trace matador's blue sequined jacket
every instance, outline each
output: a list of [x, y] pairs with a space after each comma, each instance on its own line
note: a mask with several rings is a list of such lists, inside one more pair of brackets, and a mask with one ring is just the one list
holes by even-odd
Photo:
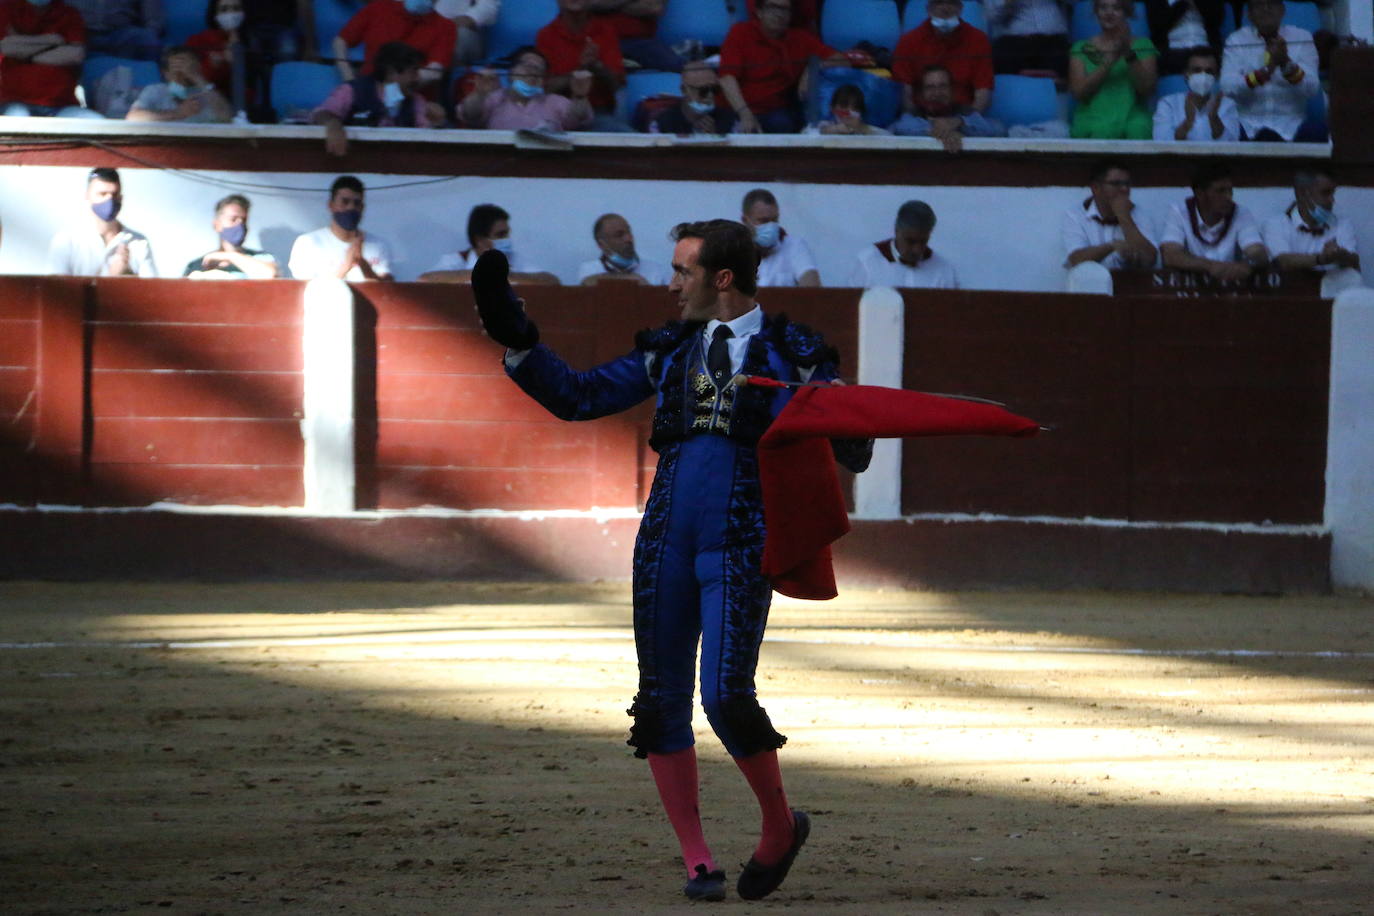
[[[636, 334], [634, 351], [586, 372], [573, 371], [546, 346], [538, 345], [508, 374], [518, 385], [554, 415], [567, 420], [594, 419], [623, 411], [657, 394], [650, 445], [662, 455], [671, 444], [698, 433], [716, 433], [746, 445], [755, 445], [792, 395], [788, 389], [728, 385], [718, 392], [706, 372], [700, 322], [675, 322]], [[838, 353], [810, 328], [781, 316], [764, 316], [762, 329], [749, 340], [741, 373], [788, 381], [827, 381], [837, 376]], [[856, 472], [866, 469], [871, 453], [871, 441], [836, 441], [838, 461]]]

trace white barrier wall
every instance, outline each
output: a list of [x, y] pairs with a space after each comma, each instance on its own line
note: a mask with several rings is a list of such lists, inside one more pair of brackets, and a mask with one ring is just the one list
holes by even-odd
[[[539, 267], [557, 274], [564, 283], [575, 283], [579, 263], [597, 256], [590, 229], [598, 214], [615, 210], [631, 221], [641, 257], [666, 263], [670, 260], [669, 229], [681, 220], [738, 216], [740, 200], [753, 183], [728, 182], [472, 178], [361, 174], [370, 191], [363, 229], [388, 239], [397, 253], [396, 278], [409, 281], [431, 268], [444, 253], [466, 249], [466, 215], [475, 203], [496, 202], [512, 214], [514, 244]], [[963, 288], [1046, 291], [1064, 288], [1058, 223], [1062, 212], [1088, 196], [1085, 187], [1040, 188], [835, 185], [764, 184], [778, 196], [784, 227], [809, 242], [826, 286], [847, 286], [855, 255], [870, 243], [890, 236], [895, 210], [907, 199], [925, 199], [938, 215], [932, 246], [956, 265]], [[295, 236], [327, 223], [327, 189], [335, 174], [200, 172], [189, 174], [140, 168], [122, 170], [126, 198], [120, 220], [150, 237], [161, 276], [181, 276], [186, 263], [217, 245], [210, 223], [214, 201], [230, 193], [244, 193], [253, 201], [248, 245], [268, 249], [285, 266]], [[86, 218], [83, 169], [70, 167], [0, 166], [1, 273], [45, 273], [47, 245], [58, 228]], [[1367, 282], [1374, 277], [1374, 188], [1343, 188], [1338, 192], [1336, 213], [1356, 223]], [[1288, 188], [1241, 188], [1236, 198], [1262, 219], [1282, 211], [1292, 199]], [[1171, 204], [1188, 195], [1185, 189], [1137, 188], [1134, 197], [1141, 212], [1158, 224]]]

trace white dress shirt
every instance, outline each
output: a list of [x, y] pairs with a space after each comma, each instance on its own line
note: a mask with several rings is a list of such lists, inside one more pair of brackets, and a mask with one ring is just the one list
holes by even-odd
[[116, 248], [121, 245], [127, 246], [129, 271], [134, 275], [144, 278], [158, 277], [149, 241], [144, 235], [121, 224], [120, 230], [108, 245], [95, 226], [91, 224], [80, 230], [61, 230], [53, 238], [49, 246], [47, 273], [57, 275], [86, 276], [109, 276], [108, 263]]
[[762, 329], [763, 321], [763, 311], [756, 303], [753, 309], [728, 322], [722, 322], [713, 318], [703, 327], [702, 334], [704, 338], [702, 345], [703, 356], [708, 350], [716, 328], [723, 324], [729, 327], [733, 336], [726, 341], [731, 365], [731, 375], [739, 373], [742, 368], [750, 338]]
[[[1211, 97], [1201, 102], [1186, 140], [1200, 142], [1226, 142], [1239, 140], [1240, 125], [1237, 104], [1229, 97], [1223, 95], [1216, 111], [1223, 125], [1223, 134], [1219, 137], [1213, 138], [1211, 120], [1207, 110], [1211, 104]], [[1186, 121], [1186, 101], [1189, 93], [1186, 91], [1165, 96], [1159, 99], [1154, 115], [1153, 128], [1153, 139], [1157, 141], [1175, 141], [1175, 131]]]
[[[293, 245], [289, 260], [289, 270], [295, 279], [309, 280], [318, 277], [334, 277], [351, 244], [338, 238], [328, 225], [319, 229], [298, 236]], [[389, 246], [385, 240], [370, 233], [365, 233], [362, 248], [363, 257], [378, 275], [391, 276], [393, 258]], [[367, 279], [361, 269], [355, 264], [344, 277], [345, 280], [358, 281]]]
[[[1292, 204], [1285, 212], [1274, 216], [1265, 221], [1262, 228], [1263, 241], [1272, 257], [1286, 254], [1317, 255], [1333, 237], [1340, 247], [1351, 252], [1358, 252], [1358, 244], [1353, 225], [1347, 221], [1334, 216], [1332, 223], [1320, 231], [1313, 231], [1303, 219], [1296, 204]], [[1318, 270], [1326, 271], [1336, 268], [1335, 263], [1316, 266]]]
[[959, 285], [954, 265], [932, 250], [928, 257], [913, 266], [906, 265], [896, 257], [892, 239], [868, 246], [858, 254], [855, 268], [851, 276], [851, 285], [865, 288], [880, 287], [958, 289]]
[[[1068, 208], [1061, 217], [1061, 236], [1065, 258], [1064, 266], [1068, 267], [1067, 258], [1077, 250], [1123, 240], [1126, 234], [1120, 223], [1108, 223], [1103, 220], [1094, 198], [1090, 197], [1084, 203]], [[1138, 230], [1153, 244], [1159, 244], [1153, 225], [1140, 209], [1133, 205], [1131, 215]], [[1098, 262], [1108, 269], [1119, 269], [1126, 266], [1120, 252], [1113, 251]]]
[[815, 259], [806, 243], [796, 235], [784, 234], [778, 244], [761, 259], [758, 270], [758, 286], [766, 287], [797, 286], [802, 275], [811, 270], [818, 270]]
[[[1193, 230], [1186, 201], [1174, 204], [1170, 209], [1159, 244], [1174, 243], [1181, 245], [1192, 255], [1214, 261], [1242, 261], [1244, 249], [1252, 245], [1263, 243], [1259, 225], [1248, 209], [1239, 204], [1235, 204], [1235, 212], [1227, 231], [1219, 236], [1202, 226], [1202, 239]], [[1219, 230], [1224, 220], [1212, 229]]]
[[633, 271], [618, 271], [608, 267], [601, 257], [583, 262], [579, 267], [578, 276], [579, 283], [589, 277], [608, 273], [617, 274], [634, 274], [642, 278], [646, 284], [653, 286], [668, 286], [672, 279], [672, 271], [668, 266], [656, 262], [640, 260]]
[[1266, 49], [1264, 40], [1253, 25], [1247, 25], [1233, 33], [1226, 39], [1219, 85], [1220, 91], [1237, 102], [1241, 126], [1251, 138], [1263, 128], [1269, 128], [1291, 141], [1306, 117], [1308, 99], [1320, 91], [1318, 57], [1311, 33], [1293, 26], [1281, 25], [1278, 34], [1286, 42], [1289, 57], [1302, 71], [1301, 81], [1293, 85], [1277, 70], [1273, 71], [1268, 82], [1253, 88], [1247, 84], [1246, 76], [1265, 65]]

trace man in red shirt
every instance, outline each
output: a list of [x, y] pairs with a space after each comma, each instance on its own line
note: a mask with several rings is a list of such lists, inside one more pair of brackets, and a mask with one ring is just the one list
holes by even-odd
[[337, 67], [343, 80], [347, 83], [355, 78], [354, 68], [347, 59], [348, 49], [359, 44], [365, 45], [364, 73], [371, 73], [374, 55], [383, 45], [395, 41], [404, 42], [422, 53], [425, 63], [420, 72], [422, 86], [438, 81], [451, 64], [457, 37], [457, 29], [453, 22], [434, 11], [434, 0], [376, 0], [367, 4], [347, 22], [332, 42]]
[[593, 78], [592, 90], [588, 98], [597, 116], [588, 130], [601, 131], [630, 131], [630, 126], [615, 116], [616, 103], [615, 92], [625, 83], [625, 69], [616, 30], [608, 21], [592, 16], [592, 0], [558, 0], [559, 15], [536, 34], [536, 47], [548, 60], [548, 75], [545, 81], [545, 91], [568, 95], [573, 73], [580, 71], [590, 72]]
[[961, 20], [962, 0], [929, 0], [927, 7], [928, 18], [916, 28], [901, 37], [894, 52], [892, 70], [894, 78], [903, 85], [903, 111], [914, 114], [921, 78], [928, 67], [936, 65], [945, 67], [952, 75], [954, 103], [961, 108], [970, 108], [982, 114], [990, 103], [994, 77], [990, 41], [985, 33]]
[[0, 8], [0, 88], [0, 114], [15, 116], [41, 116], [78, 114], [85, 110], [78, 107], [75, 92], [85, 54], [85, 28], [80, 13], [62, 0], [39, 4], [26, 0], [12, 0]]
[[591, 7], [597, 18], [609, 23], [616, 31], [622, 56], [637, 63], [644, 69], [677, 72], [682, 69], [683, 61], [670, 46], [656, 36], [657, 23], [666, 5], [666, 0], [591, 0]]
[[847, 61], [843, 54], [826, 45], [813, 33], [788, 26], [792, 15], [792, 0], [761, 0], [756, 18], [732, 27], [721, 49], [720, 79], [722, 91], [739, 118], [739, 130], [743, 132], [792, 133], [799, 131], [805, 122], [801, 101], [803, 77], [811, 57], [820, 57], [824, 65], [846, 65]]

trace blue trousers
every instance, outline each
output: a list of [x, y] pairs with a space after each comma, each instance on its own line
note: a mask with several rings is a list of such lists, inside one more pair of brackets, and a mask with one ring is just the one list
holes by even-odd
[[730, 754], [737, 758], [780, 747], [786, 739], [775, 731], [756, 698], [754, 676], [771, 598], [771, 587], [760, 571], [764, 532], [755, 450], [719, 435], [700, 433], [664, 450], [636, 546], [634, 580], [635, 606], [634, 625], [640, 672], [639, 692], [630, 713], [636, 719], [629, 742], [639, 754], [670, 753], [691, 746], [694, 686], [697, 678], [697, 644], [700, 639], [700, 698], [710, 724]]

